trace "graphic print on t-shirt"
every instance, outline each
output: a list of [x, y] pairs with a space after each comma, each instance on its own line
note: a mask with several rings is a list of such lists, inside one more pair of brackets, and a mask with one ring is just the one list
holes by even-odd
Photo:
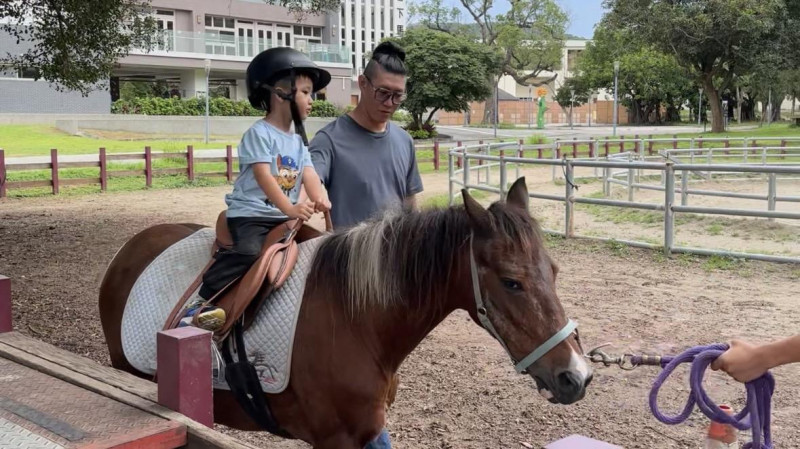
[[279, 154], [276, 159], [277, 161], [277, 174], [276, 178], [283, 192], [288, 196], [290, 191], [295, 187], [299, 172], [296, 161], [291, 156], [282, 156]]

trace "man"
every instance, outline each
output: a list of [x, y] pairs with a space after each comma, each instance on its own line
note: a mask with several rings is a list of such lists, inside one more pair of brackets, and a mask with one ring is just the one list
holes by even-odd
[[319, 131], [310, 143], [310, 152], [315, 169], [326, 188], [332, 205], [331, 214], [332, 222], [335, 228], [352, 226], [387, 208], [399, 205], [415, 208], [415, 195], [422, 191], [423, 187], [416, 162], [413, 140], [406, 131], [389, 121], [405, 97], [406, 73], [404, 50], [392, 42], [384, 42], [374, 49], [372, 57], [358, 81], [361, 94], [358, 105], [353, 111], [338, 118]]
[[[359, 102], [353, 111], [336, 119], [318, 132], [310, 143], [310, 151], [313, 164], [327, 191], [332, 208], [330, 212], [333, 226], [339, 228], [353, 226], [390, 207], [402, 206], [412, 208], [416, 206], [415, 195], [424, 189], [416, 162], [413, 140], [406, 131], [390, 122], [392, 116], [406, 96], [405, 91], [406, 82], [405, 51], [394, 43], [385, 42], [376, 47], [370, 60], [358, 81], [361, 94]], [[389, 433], [384, 429], [375, 441], [367, 445], [365, 449], [391, 449]]]

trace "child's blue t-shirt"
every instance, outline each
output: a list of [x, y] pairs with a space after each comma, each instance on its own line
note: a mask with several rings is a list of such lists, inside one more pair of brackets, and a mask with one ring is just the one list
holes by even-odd
[[252, 168], [254, 163], [269, 163], [271, 172], [284, 192], [292, 203], [296, 205], [302, 183], [303, 167], [313, 167], [309, 152], [299, 135], [282, 131], [261, 119], [250, 127], [244, 134], [238, 147], [239, 173], [232, 192], [226, 196], [225, 200], [228, 206], [226, 217], [256, 217], [282, 219], [288, 218], [280, 209], [267, 199], [266, 194], [256, 180]]

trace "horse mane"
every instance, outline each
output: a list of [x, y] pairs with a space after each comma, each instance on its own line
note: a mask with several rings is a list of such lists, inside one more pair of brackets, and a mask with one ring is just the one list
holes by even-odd
[[[336, 232], [320, 243], [308, 276], [341, 301], [348, 312], [355, 314], [374, 308], [386, 308], [396, 305], [415, 307], [423, 305], [435, 305], [445, 299], [450, 277], [460, 260], [465, 260], [471, 232], [471, 224], [463, 205], [447, 208], [433, 208], [415, 211], [392, 209], [379, 216], [348, 229]], [[508, 243], [521, 246], [527, 252], [543, 244], [538, 223], [527, 213], [499, 202], [491, 205], [488, 210], [492, 218], [492, 238], [506, 239]]]

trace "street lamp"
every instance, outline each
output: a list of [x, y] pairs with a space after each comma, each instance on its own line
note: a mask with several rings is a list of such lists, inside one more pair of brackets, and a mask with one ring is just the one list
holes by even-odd
[[574, 99], [575, 93], [574, 89], [570, 89], [571, 98], [570, 99], [570, 130], [574, 129], [573, 126], [573, 117]]
[[209, 104], [210, 88], [209, 79], [211, 67], [211, 59], [204, 59], [204, 66], [206, 78], [206, 83], [205, 106], [205, 143], [207, 144], [209, 141]]
[[618, 76], [620, 65], [620, 61], [614, 61], [614, 98], [613, 121], [613, 130], [612, 135], [616, 137], [616, 132], [618, 116], [618, 108], [617, 104], [618, 100]]
[[701, 123], [701, 119], [702, 115], [701, 116], [702, 106], [702, 102], [703, 88], [699, 88], [699, 92], [698, 109], [698, 127]]
[[530, 130], [531, 126], [532, 118], [533, 102], [532, 89], [532, 85], [529, 84], [529, 99], [528, 122], [528, 127]]

